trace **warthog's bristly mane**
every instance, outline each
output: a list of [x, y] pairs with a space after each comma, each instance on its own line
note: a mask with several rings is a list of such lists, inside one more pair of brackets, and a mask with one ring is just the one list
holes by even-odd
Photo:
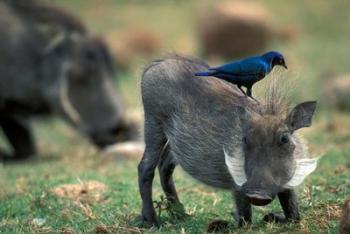
[[287, 87], [281, 82], [285, 82], [282, 77], [280, 77], [272, 75], [266, 88], [264, 95], [264, 99], [261, 105], [262, 105], [262, 114], [267, 115], [272, 115], [284, 117], [287, 115], [290, 107], [290, 103], [288, 99], [290, 91], [290, 87], [288, 87], [289, 89], [288, 91]]

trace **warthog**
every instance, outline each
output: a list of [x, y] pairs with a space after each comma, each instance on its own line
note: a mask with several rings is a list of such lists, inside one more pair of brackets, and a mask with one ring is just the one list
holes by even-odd
[[12, 1], [0, 0], [0, 126], [13, 148], [13, 155], [9, 155], [4, 152], [0, 153], [2, 159], [22, 159], [35, 154], [36, 150], [28, 120], [31, 116], [51, 114], [61, 116], [82, 133], [89, 137], [93, 143], [100, 147], [131, 138], [134, 133], [132, 125], [128, 123], [124, 117], [124, 110], [119, 98], [113, 89], [112, 78], [115, 73], [112, 59], [104, 42], [100, 39], [89, 35], [81, 22], [73, 16], [61, 9], [46, 5], [42, 5], [35, 1], [12, 0]]
[[300, 219], [296, 195], [292, 187], [300, 184], [306, 176], [316, 168], [316, 160], [308, 158], [306, 146], [295, 131], [301, 128], [310, 126], [317, 103], [313, 101], [301, 103], [291, 110], [286, 106], [283, 98], [279, 95], [274, 95], [278, 89], [270, 89], [266, 104], [257, 104], [243, 96], [236, 87], [215, 78], [201, 79], [192, 75], [196, 72], [208, 69], [208, 65], [198, 60], [177, 56], [171, 56], [167, 58], [156, 61], [146, 68], [143, 74], [141, 85], [145, 117], [145, 138], [146, 148], [142, 159], [138, 167], [139, 175], [139, 187], [142, 200], [142, 219], [148, 225], [158, 225], [152, 200], [152, 184], [155, 168], [159, 168], [161, 185], [169, 201], [179, 203], [172, 176], [175, 167], [178, 163], [189, 174], [205, 184], [219, 188], [231, 190], [234, 195], [236, 203], [238, 224], [250, 223], [252, 214], [251, 205], [263, 206], [269, 203], [278, 195], [285, 216], [271, 213], [265, 216], [265, 221], [296, 221]]

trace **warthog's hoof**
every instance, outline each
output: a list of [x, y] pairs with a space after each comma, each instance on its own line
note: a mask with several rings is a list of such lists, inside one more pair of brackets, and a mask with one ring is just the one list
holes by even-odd
[[207, 232], [210, 233], [216, 233], [214, 232], [224, 233], [229, 231], [229, 222], [224, 220], [214, 220], [208, 224]]
[[282, 223], [291, 222], [296, 223], [300, 221], [300, 219], [286, 219], [284, 214], [280, 213], [270, 213], [266, 215], [265, 215], [263, 219], [263, 221], [268, 222]]
[[266, 215], [265, 215], [263, 219], [263, 221], [267, 222], [271, 222], [282, 223], [286, 222], [285, 216], [283, 214], [275, 213], [270, 213]]
[[169, 203], [167, 210], [172, 217], [179, 220], [184, 220], [190, 216], [191, 215], [187, 214], [183, 204], [179, 202], [175, 202], [173, 203]]
[[8, 164], [15, 163], [19, 163], [28, 161], [32, 160], [36, 158], [36, 155], [34, 154], [23, 156], [11, 156], [3, 154], [0, 153], [0, 163]]
[[155, 228], [159, 228], [160, 226], [157, 220], [155, 219], [151, 220], [147, 220], [146, 218], [141, 215], [139, 215], [133, 220], [131, 224], [136, 227], [149, 229], [155, 227]]

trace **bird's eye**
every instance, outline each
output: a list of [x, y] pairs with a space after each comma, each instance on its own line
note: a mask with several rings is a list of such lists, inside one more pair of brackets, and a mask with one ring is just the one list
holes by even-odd
[[285, 144], [289, 142], [289, 135], [286, 133], [285, 133], [281, 135], [279, 141], [281, 142], [279, 143]]

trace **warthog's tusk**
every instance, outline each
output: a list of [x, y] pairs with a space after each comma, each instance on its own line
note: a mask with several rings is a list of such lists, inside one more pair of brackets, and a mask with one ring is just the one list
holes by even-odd
[[242, 150], [240, 150], [231, 156], [227, 154], [225, 148], [223, 149], [225, 156], [225, 162], [229, 172], [231, 175], [234, 181], [238, 186], [242, 186], [247, 180], [244, 168], [244, 161], [243, 154]]
[[65, 113], [73, 124], [78, 125], [81, 121], [80, 115], [79, 114], [69, 100], [68, 93], [68, 88], [67, 79], [65, 78], [61, 78], [59, 92], [59, 97], [60, 103], [64, 113]]
[[318, 158], [303, 158], [301, 159], [296, 159], [296, 168], [293, 176], [289, 182], [286, 185], [287, 189], [289, 187], [294, 187], [300, 185], [306, 177], [310, 174], [316, 169], [317, 165]]
[[[317, 166], [317, 162], [319, 158], [302, 158], [300, 159], [296, 159], [296, 168], [292, 178], [286, 183], [284, 187], [289, 188], [295, 187], [299, 185], [303, 182], [305, 178], [315, 170]], [[225, 149], [223, 149], [225, 156], [225, 162], [229, 172], [231, 175], [234, 181], [238, 186], [242, 186], [247, 180], [246, 175], [244, 169], [244, 161], [243, 154], [239, 152], [231, 156], [227, 153]]]

